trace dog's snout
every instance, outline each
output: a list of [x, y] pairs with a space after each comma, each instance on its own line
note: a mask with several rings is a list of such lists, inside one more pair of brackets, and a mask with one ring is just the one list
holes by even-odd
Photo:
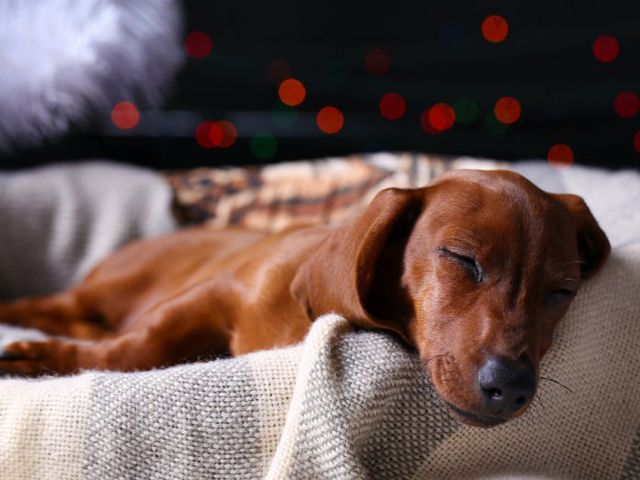
[[502, 357], [492, 356], [487, 358], [478, 370], [478, 382], [482, 395], [484, 406], [487, 412], [495, 416], [508, 417], [529, 402], [535, 393], [535, 375], [533, 365], [529, 362], [512, 362]]

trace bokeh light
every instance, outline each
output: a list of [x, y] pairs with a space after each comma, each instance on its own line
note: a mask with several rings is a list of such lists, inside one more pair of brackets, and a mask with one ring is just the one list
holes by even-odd
[[550, 148], [548, 152], [547, 157], [549, 164], [556, 166], [569, 166], [573, 163], [574, 157], [573, 151], [568, 145], [562, 144], [555, 144]]
[[364, 62], [366, 70], [370, 73], [377, 76], [384, 75], [390, 71], [391, 67], [391, 54], [386, 50], [378, 48], [375, 48], [368, 51], [365, 56]]
[[292, 68], [288, 62], [282, 59], [275, 59], [268, 64], [267, 69], [266, 75], [269, 82], [275, 85], [279, 85], [282, 81], [293, 76], [293, 72]]
[[300, 81], [294, 78], [290, 78], [285, 80], [280, 84], [278, 92], [281, 102], [286, 105], [291, 106], [296, 106], [301, 104], [304, 100], [306, 96], [306, 88]]
[[509, 125], [501, 122], [497, 119], [492, 109], [485, 114], [484, 121], [485, 125], [489, 132], [495, 135], [504, 135], [509, 129]]
[[206, 58], [211, 52], [213, 45], [210, 36], [203, 32], [197, 31], [193, 31], [186, 36], [185, 43], [185, 48], [189, 56], [198, 59]]
[[635, 133], [633, 141], [634, 148], [636, 151], [636, 152], [640, 154], [640, 130]]
[[474, 100], [467, 98], [460, 98], [453, 102], [454, 113], [455, 111], [456, 122], [463, 124], [469, 124], [474, 122], [477, 118], [478, 112], [478, 108], [476, 103]]
[[617, 95], [614, 100], [614, 109], [617, 115], [623, 118], [629, 118], [633, 117], [637, 114], [640, 109], [640, 100], [635, 93], [626, 91], [627, 92], [622, 92]]
[[338, 108], [331, 106], [321, 108], [316, 117], [316, 122], [319, 129], [323, 132], [329, 134], [334, 134], [339, 132], [342, 128], [344, 124], [344, 117], [342, 113]]
[[485, 18], [481, 26], [481, 31], [484, 39], [492, 43], [498, 43], [505, 40], [509, 31], [509, 26], [507, 21], [502, 16], [496, 15], [492, 15]]
[[112, 110], [111, 117], [113, 124], [118, 128], [125, 130], [134, 128], [139, 122], [140, 118], [140, 114], [135, 104], [127, 101], [123, 101], [116, 104]]
[[423, 113], [421, 117], [421, 123], [423, 130], [430, 134], [442, 132], [449, 129], [454, 125], [455, 119], [455, 113], [453, 108], [446, 103], [441, 102], [434, 105]]
[[277, 127], [282, 128], [287, 128], [293, 126], [297, 120], [298, 116], [298, 113], [296, 109], [283, 104], [278, 101], [271, 112], [272, 121]]
[[272, 157], [277, 150], [278, 144], [276, 138], [270, 133], [261, 132], [256, 134], [250, 141], [250, 148], [254, 156], [260, 159], [267, 159]]
[[213, 143], [210, 132], [214, 122], [210, 121], [201, 122], [196, 128], [195, 135], [196, 142], [202, 147], [209, 149], [214, 148], [216, 145]]
[[593, 54], [598, 61], [605, 63], [611, 62], [616, 59], [619, 53], [619, 45], [615, 37], [608, 35], [602, 35], [595, 40], [593, 44]]
[[379, 109], [382, 116], [389, 120], [398, 120], [406, 113], [406, 102], [402, 95], [394, 92], [389, 92], [382, 96], [379, 102]]
[[210, 125], [208, 134], [211, 142], [214, 147], [224, 148], [228, 148], [234, 145], [238, 136], [236, 127], [231, 122], [224, 120], [214, 122]]
[[521, 107], [519, 102], [514, 97], [502, 97], [495, 102], [494, 113], [497, 120], [505, 124], [510, 125], [516, 122], [521, 117]]

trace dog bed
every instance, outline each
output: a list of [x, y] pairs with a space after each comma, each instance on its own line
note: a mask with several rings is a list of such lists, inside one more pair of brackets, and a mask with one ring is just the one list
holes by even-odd
[[[571, 390], [543, 381], [534, 407], [524, 417], [489, 431], [461, 425], [452, 420], [434, 393], [413, 352], [383, 333], [355, 331], [340, 316], [318, 318], [304, 343], [290, 348], [260, 352], [237, 358], [136, 373], [89, 372], [66, 378], [0, 379], [0, 469], [7, 478], [352, 478], [426, 479], [517, 478], [635, 479], [640, 477], [640, 357], [637, 346], [640, 342], [640, 212], [640, 175], [635, 172], [608, 172], [577, 167], [558, 170], [537, 162], [510, 165], [546, 189], [582, 194], [611, 240], [614, 253], [601, 274], [585, 284], [558, 331], [554, 346], [543, 361], [542, 375], [559, 380]], [[64, 287], [88, 267], [85, 252], [105, 253], [119, 245], [119, 241], [88, 248], [103, 237], [104, 230], [89, 228], [99, 210], [79, 209], [73, 219], [55, 213], [56, 200], [50, 202], [49, 222], [39, 222], [24, 236], [24, 258], [30, 255], [29, 248], [44, 248], [54, 239], [67, 235], [69, 256], [44, 264], [53, 271], [62, 263], [69, 267], [56, 280]], [[390, 172], [385, 182], [374, 181], [348, 202], [334, 202], [325, 207], [324, 221], [342, 221], [342, 212], [334, 219], [329, 212], [338, 212], [349, 203], [365, 201], [366, 193], [380, 185], [408, 186], [429, 179], [431, 168], [441, 162], [445, 169], [462, 166], [495, 168], [497, 163], [470, 159], [441, 160], [431, 157], [383, 154], [367, 157], [276, 166], [281, 172], [303, 168], [328, 176], [339, 162], [357, 162]], [[172, 228], [168, 205], [168, 189], [159, 174], [132, 169], [131, 175], [142, 175], [155, 186], [124, 202], [121, 213], [136, 205], [142, 212], [162, 190], [164, 205], [154, 221], [143, 214], [136, 220], [149, 222], [137, 234], [155, 234]], [[267, 181], [251, 189], [231, 189], [230, 194], [271, 195], [275, 204], [292, 205], [267, 168], [256, 173]], [[221, 193], [215, 206], [209, 205], [214, 218], [241, 224], [246, 215], [230, 213], [233, 205]], [[296, 211], [261, 209], [262, 228], [271, 228], [270, 215], [276, 215], [282, 226], [297, 219]], [[41, 191], [49, 193], [46, 177], [57, 169], [18, 175], [40, 175]], [[89, 232], [78, 248], [73, 248], [76, 232]], [[15, 253], [9, 271], [19, 272], [21, 257]], [[102, 163], [103, 173], [115, 168], [127, 177], [126, 168]], [[96, 179], [86, 177], [80, 184], [90, 192]], [[23, 195], [21, 202], [26, 213], [35, 209]], [[289, 199], [301, 196], [295, 185], [289, 186]], [[220, 185], [225, 173], [208, 170]], [[7, 188], [16, 177], [3, 176]], [[122, 191], [121, 183], [114, 182], [112, 191]], [[118, 222], [114, 211], [109, 221]]]

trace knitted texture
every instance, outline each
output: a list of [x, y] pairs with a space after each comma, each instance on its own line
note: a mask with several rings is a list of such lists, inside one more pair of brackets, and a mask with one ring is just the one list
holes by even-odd
[[144, 479], [253, 478], [288, 479], [433, 479], [512, 478], [636, 479], [640, 460], [639, 438], [640, 426], [640, 358], [637, 347], [640, 342], [640, 243], [617, 248], [601, 274], [586, 284], [559, 328], [554, 345], [542, 364], [542, 375], [562, 381], [572, 392], [550, 382], [542, 382], [533, 408], [521, 418], [489, 430], [460, 425], [451, 418], [433, 390], [415, 354], [396, 339], [379, 332], [352, 331], [347, 321], [333, 314], [317, 319], [304, 343], [292, 348], [259, 352], [242, 357], [139, 373], [95, 373], [54, 380], [5, 380], [0, 383], [0, 473], [13, 480], [32, 478]]

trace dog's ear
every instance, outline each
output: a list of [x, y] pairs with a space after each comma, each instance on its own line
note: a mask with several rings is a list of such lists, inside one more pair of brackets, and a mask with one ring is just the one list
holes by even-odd
[[344, 315], [351, 321], [364, 327], [389, 329], [406, 338], [406, 326], [408, 318], [413, 316], [413, 307], [401, 283], [405, 246], [417, 218], [421, 213], [426, 202], [427, 188], [410, 190], [391, 188], [380, 192], [365, 211], [353, 224], [334, 230], [318, 249], [300, 268], [292, 284], [291, 293], [305, 307], [311, 319], [325, 313], [334, 312]]
[[556, 196], [568, 209], [572, 214], [575, 220], [577, 236], [577, 246], [581, 262], [581, 274], [582, 278], [589, 278], [598, 272], [601, 268], [610, 254], [611, 248], [609, 241], [606, 235], [600, 227], [586, 204], [582, 198], [576, 195], [570, 194], [557, 194]]

